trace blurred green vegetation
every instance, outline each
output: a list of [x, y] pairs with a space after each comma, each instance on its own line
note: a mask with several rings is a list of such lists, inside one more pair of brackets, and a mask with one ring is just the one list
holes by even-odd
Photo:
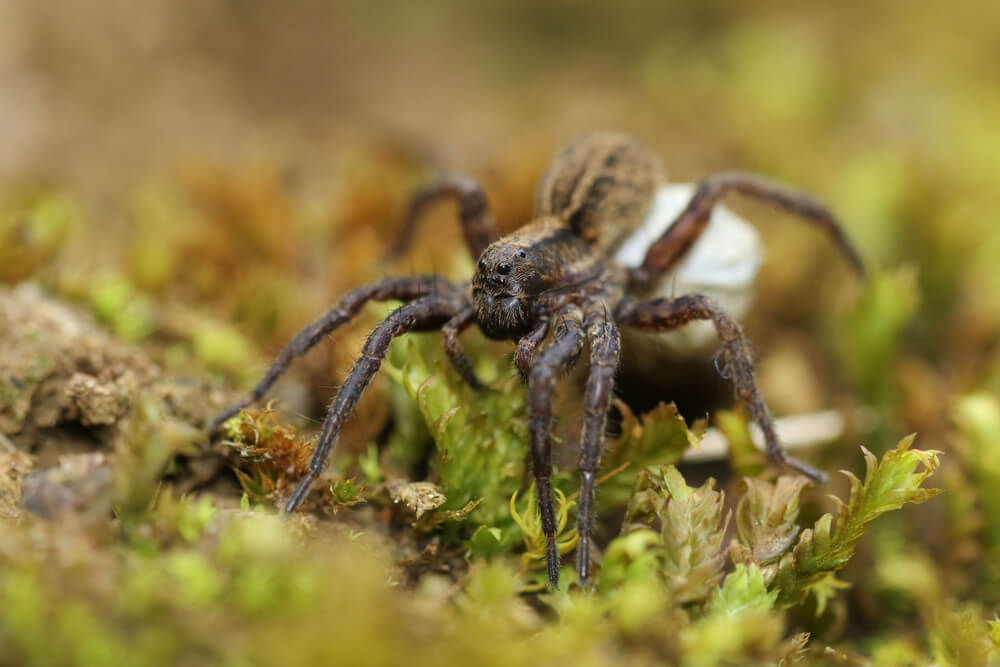
[[[0, 144], [0, 283], [0, 366], [0, 664], [684, 664], [1000, 665], [1000, 234], [997, 40], [1000, 5], [879, 0], [861, 5], [807, 5], [789, 0], [682, 2], [328, 3], [151, 2], [136, 16], [108, 0], [95, 0], [85, 9], [36, 3], [0, 13]], [[769, 255], [746, 326], [755, 348], [763, 390], [776, 415], [834, 407], [846, 420], [843, 438], [813, 454], [823, 469], [848, 471], [820, 490], [767, 466], [751, 447], [744, 414], [720, 404], [709, 417], [732, 441], [732, 474], [680, 462], [705, 427], [668, 403], [636, 415], [624, 403], [600, 473], [598, 540], [603, 556], [593, 591], [581, 591], [564, 565], [562, 591], [547, 591], [526, 461], [524, 398], [505, 345], [462, 336], [490, 392], [473, 393], [450, 371], [434, 333], [400, 339], [343, 434], [326, 488], [313, 492], [305, 513], [282, 523], [273, 507], [304, 467], [324, 404], [384, 307], [372, 307], [295, 366], [272, 393], [279, 401], [233, 420], [223, 443], [209, 443], [201, 431], [207, 419], [258, 378], [271, 354], [348, 289], [387, 275], [438, 271], [460, 280], [472, 271], [450, 205], [433, 209], [405, 258], [384, 262], [409, 192], [439, 170], [465, 170], [483, 181], [503, 230], [530, 217], [533, 186], [554, 149], [594, 127], [632, 131], [662, 153], [672, 178], [688, 181], [720, 169], [747, 168], [791, 183], [829, 201], [870, 264], [870, 281], [859, 286], [815, 230], [740, 200], [732, 204], [760, 226]], [[570, 564], [575, 540], [577, 393], [570, 381], [560, 389], [558, 487], [561, 546]], [[128, 408], [93, 421], [94, 407], [110, 397]]]

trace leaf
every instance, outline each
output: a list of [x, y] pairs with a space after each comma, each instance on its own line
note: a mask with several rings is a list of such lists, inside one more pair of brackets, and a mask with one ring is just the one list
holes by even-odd
[[928, 641], [935, 664], [946, 665], [996, 665], [1000, 655], [997, 650], [996, 635], [996, 626], [983, 620], [981, 606], [972, 602], [950, 601], [934, 610], [932, 627], [929, 634]]
[[677, 463], [689, 447], [698, 448], [704, 425], [689, 429], [674, 403], [661, 403], [654, 409], [638, 417], [622, 402], [616, 400], [616, 406], [622, 414], [621, 435], [616, 441], [607, 441], [607, 450], [602, 459], [601, 469], [604, 474], [623, 467], [623, 472], [613, 476], [601, 486], [598, 502], [607, 507], [620, 507], [628, 502], [640, 470], [649, 465], [665, 465]]
[[468, 542], [468, 545], [471, 551], [480, 555], [488, 557], [499, 553], [505, 549], [504, 537], [502, 531], [497, 528], [480, 525], [473, 533]]
[[984, 394], [974, 394], [960, 397], [952, 408], [952, 415], [960, 430], [961, 435], [958, 450], [964, 464], [978, 491], [978, 497], [983, 506], [988, 541], [992, 546], [1000, 545], [1000, 401], [995, 396]]
[[646, 469], [639, 473], [632, 499], [626, 512], [623, 534], [647, 529], [659, 523], [659, 542], [657, 550], [665, 583], [677, 602], [689, 602], [704, 599], [721, 578], [724, 561], [722, 542], [730, 517], [723, 518], [724, 494], [715, 490], [713, 478], [697, 489], [687, 486], [683, 478], [673, 465]]
[[342, 477], [330, 485], [330, 492], [332, 497], [332, 501], [335, 506], [348, 508], [366, 501], [366, 489], [364, 484], [359, 482], [353, 477]]
[[829, 601], [836, 595], [837, 591], [850, 588], [850, 583], [837, 579], [834, 572], [830, 572], [811, 586], [810, 591], [816, 599], [816, 616], [820, 617], [825, 611]]
[[721, 430], [729, 444], [728, 454], [731, 468], [736, 476], [751, 477], [756, 477], [768, 466], [768, 460], [765, 452], [757, 448], [753, 441], [750, 429], [750, 423], [745, 409], [739, 407], [732, 410], [718, 410], [714, 416], [716, 425]]
[[994, 615], [994, 619], [988, 622], [989, 633], [994, 653], [1000, 655], [1000, 618]]
[[[533, 482], [528, 493], [525, 507], [520, 512], [517, 508], [517, 492], [511, 496], [509, 504], [510, 515], [521, 531], [526, 550], [521, 556], [521, 571], [544, 568], [546, 553], [547, 539], [542, 528], [535, 486]], [[568, 500], [560, 489], [553, 489], [556, 513], [556, 544], [559, 554], [566, 554], [576, 546], [579, 536], [575, 525], [569, 525], [569, 511], [575, 503]]]
[[706, 613], [688, 626], [680, 629], [679, 639], [684, 651], [683, 665], [700, 666], [750, 664], [776, 664], [776, 659], [758, 662], [750, 658], [751, 655], [794, 655], [801, 652], [804, 640], [800, 635], [783, 642], [784, 620], [781, 614], [773, 610], [777, 596], [777, 592], [767, 590], [762, 570], [753, 564], [739, 564], [713, 592]]
[[378, 446], [374, 443], [369, 443], [366, 453], [358, 456], [358, 464], [364, 474], [366, 481], [370, 484], [377, 484], [385, 478], [380, 466]]
[[171, 459], [177, 454], [191, 452], [198, 433], [184, 424], [164, 417], [160, 400], [150, 392], [144, 392], [139, 395], [126, 422], [116, 435], [114, 441], [115, 456], [112, 460], [113, 502], [116, 510], [128, 523], [144, 514], [156, 496], [162, 474]]
[[663, 585], [662, 572], [662, 547], [659, 535], [651, 529], [641, 529], [613, 540], [606, 550], [599, 572], [598, 589], [603, 595], [603, 600], [620, 629], [630, 635], [648, 635], [648, 626], [661, 623], [665, 620], [686, 620], [686, 614], [679, 608], [672, 608], [668, 589]]
[[736, 566], [735, 570], [728, 575], [721, 586], [717, 588], [710, 601], [710, 613], [715, 614], [722, 613], [733, 616], [748, 610], [759, 611], [765, 611], [773, 608], [778, 592], [768, 592], [765, 582], [763, 573], [757, 565], [752, 563], [748, 565], [740, 563]]
[[612, 541], [606, 550], [600, 569], [599, 586], [601, 590], [609, 590], [634, 581], [644, 585], [651, 581], [656, 581], [662, 567], [662, 560], [660, 556], [661, 542], [659, 535], [649, 528], [636, 530]]
[[[798, 534], [799, 495], [809, 481], [800, 475], [779, 477], [775, 484], [759, 479], [744, 478], [747, 489], [737, 506], [735, 515], [738, 538], [731, 546], [730, 553], [733, 563], [754, 563], [761, 566], [767, 565], [778, 558], [790, 548]], [[764, 576], [769, 582], [773, 575], [773, 568]]]
[[[524, 388], [514, 373], [498, 369], [496, 373], [503, 378], [487, 391], [476, 391], [468, 387], [442, 356], [439, 336], [410, 335], [394, 342], [385, 366], [389, 375], [400, 384], [419, 409], [419, 414], [433, 439], [436, 455], [432, 456], [431, 462], [447, 500], [442, 509], [459, 510], [478, 498], [481, 502], [469, 520], [476, 527], [485, 525], [499, 528], [503, 534], [511, 536], [508, 547], [517, 543], [507, 505], [509, 499], [520, 487], [524, 476], [529, 444], [525, 415]], [[404, 460], [414, 458], [405, 452], [403, 443], [395, 443], [393, 450], [397, 458]], [[422, 443], [414, 442], [411, 446], [422, 447]]]
[[714, 489], [715, 482], [711, 478], [697, 490], [688, 488], [676, 468], [671, 466], [665, 471], [664, 480], [671, 495], [661, 533], [666, 554], [665, 570], [675, 598], [680, 602], [704, 598], [707, 589], [715, 585], [721, 577], [724, 561], [722, 547], [723, 539], [730, 516], [723, 518], [724, 504], [724, 494]]
[[871, 277], [851, 313], [839, 315], [838, 331], [842, 332], [840, 339], [842, 364], [848, 376], [860, 389], [869, 404], [888, 409], [891, 402], [896, 374], [893, 370], [902, 337], [901, 332], [917, 311], [920, 299], [917, 273], [913, 266], [877, 273]]
[[852, 474], [845, 472], [852, 484], [847, 504], [838, 500], [837, 517], [826, 513], [809, 529], [803, 531], [795, 547], [781, 558], [772, 584], [779, 592], [779, 603], [788, 605], [798, 603], [812, 589], [822, 601], [830, 584], [828, 577], [845, 566], [869, 523], [884, 513], [897, 509], [908, 503], [921, 503], [937, 495], [941, 490], [922, 488], [923, 482], [937, 470], [939, 451], [909, 449], [915, 437], [911, 435], [899, 442], [897, 447], [887, 452], [879, 463], [873, 454], [862, 448], [866, 462], [866, 475], [863, 483]]

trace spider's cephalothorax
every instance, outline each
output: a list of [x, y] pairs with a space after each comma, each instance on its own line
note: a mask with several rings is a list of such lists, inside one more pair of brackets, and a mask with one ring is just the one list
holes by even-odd
[[212, 423], [212, 431], [241, 409], [262, 397], [295, 357], [300, 356], [353, 317], [368, 300], [400, 300], [405, 302], [376, 327], [331, 403], [306, 474], [286, 503], [285, 512], [295, 511], [325, 469], [340, 430], [380, 366], [394, 337], [410, 331], [441, 329], [446, 353], [458, 372], [472, 387], [482, 387], [458, 341], [458, 333], [474, 324], [489, 338], [516, 340], [515, 364], [527, 383], [532, 460], [543, 530], [547, 538], [548, 578], [553, 587], [558, 583], [558, 555], [555, 539], [556, 524], [550, 483], [552, 406], [555, 379], [589, 348], [589, 372], [584, 394], [584, 416], [579, 445], [581, 481], [577, 570], [581, 583], [589, 578], [594, 493], [606, 422], [621, 352], [619, 326], [646, 332], [667, 332], [697, 320], [711, 322], [719, 339], [727, 377], [763, 432], [769, 457], [816, 480], [826, 479], [822, 472], [787, 456], [777, 440], [772, 420], [757, 388], [751, 360], [740, 326], [715, 301], [699, 294], [657, 297], [658, 289], [690, 252], [710, 225], [714, 206], [727, 192], [736, 192], [772, 203], [827, 231], [860, 275], [864, 273], [860, 258], [827, 208], [807, 195], [742, 172], [726, 172], [700, 182], [684, 208], [647, 240], [654, 219], [663, 217], [656, 204], [664, 190], [662, 167], [654, 152], [631, 137], [617, 133], [591, 133], [559, 152], [543, 177], [537, 194], [535, 219], [499, 241], [485, 195], [475, 181], [461, 176], [447, 177], [415, 196], [397, 250], [404, 249], [423, 208], [442, 197], [457, 198], [464, 237], [477, 265], [471, 283], [455, 285], [436, 275], [396, 278], [357, 289], [295, 337], [248, 396], [219, 415]]
[[599, 277], [603, 271], [603, 266], [593, 248], [576, 235], [557, 217], [546, 215], [488, 246], [479, 259], [471, 284], [471, 297], [476, 310], [476, 321], [486, 336], [496, 339], [518, 339], [529, 333], [534, 324], [535, 310], [539, 298], [560, 291], [567, 291]]

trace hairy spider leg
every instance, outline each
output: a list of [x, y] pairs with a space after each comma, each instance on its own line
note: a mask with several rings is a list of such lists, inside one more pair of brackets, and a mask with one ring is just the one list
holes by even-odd
[[715, 303], [706, 297], [699, 295], [689, 295], [676, 298], [661, 298], [638, 302], [625, 302], [617, 309], [616, 320], [620, 325], [648, 331], [659, 332], [675, 329], [695, 320], [711, 320], [723, 345], [727, 373], [733, 384], [737, 396], [748, 408], [753, 419], [763, 431], [768, 456], [775, 462], [793, 469], [820, 483], [825, 483], [829, 480], [824, 473], [787, 455], [778, 440], [770, 413], [757, 388], [751, 356], [743, 333], [739, 325]]
[[417, 225], [428, 207], [443, 199], [456, 198], [459, 209], [459, 218], [466, 244], [474, 260], [478, 259], [487, 246], [498, 238], [494, 217], [489, 206], [486, 196], [480, 185], [473, 179], [467, 176], [456, 174], [443, 177], [438, 181], [419, 190], [412, 198], [402, 225], [401, 233], [386, 255], [391, 259], [400, 256], [409, 246], [412, 241]]
[[663, 234], [648, 248], [641, 268], [633, 272], [632, 280], [638, 287], [648, 287], [670, 270], [680, 261], [706, 228], [714, 205], [727, 193], [734, 192], [772, 204], [821, 228], [831, 237], [860, 278], [866, 277], [863, 260], [844, 232], [843, 227], [825, 205], [807, 194], [750, 173], [734, 171], [716, 174], [700, 182], [695, 193], [685, 208]]
[[549, 332], [550, 326], [548, 319], [542, 319], [532, 331], [518, 340], [515, 350], [514, 357], [514, 362], [523, 382], [528, 383], [532, 361], [534, 357], [535, 351]]
[[465, 353], [458, 336], [463, 330], [476, 323], [476, 310], [474, 306], [470, 305], [449, 320], [442, 328], [445, 351], [452, 365], [466, 383], [475, 390], [481, 390], [484, 386], [475, 373], [472, 365]]
[[608, 413], [611, 404], [615, 375], [621, 358], [621, 347], [619, 330], [609, 317], [605, 308], [593, 308], [588, 314], [585, 325], [590, 348], [590, 368], [584, 396], [584, 414], [580, 444], [579, 469], [581, 473], [581, 484], [578, 517], [579, 542], [577, 548], [577, 571], [581, 585], [585, 583], [589, 575], [594, 496], [597, 472], [600, 464]]
[[390, 279], [356, 289], [344, 296], [339, 303], [322, 316], [303, 329], [280, 353], [275, 361], [255, 387], [242, 399], [225, 410], [213, 419], [208, 431], [213, 434], [226, 421], [243, 409], [263, 397], [270, 388], [285, 371], [293, 360], [305, 354], [332, 332], [355, 317], [363, 305], [369, 301], [403, 300], [408, 301], [430, 294], [453, 291], [451, 284], [441, 277], [433, 275], [425, 275]]
[[377, 372], [386, 355], [392, 339], [404, 333], [438, 328], [466, 306], [464, 296], [455, 289], [449, 294], [437, 294], [423, 297], [400, 306], [378, 325], [369, 336], [358, 359], [332, 400], [306, 473], [285, 505], [284, 511], [289, 514], [298, 507], [308, 494], [313, 483], [325, 469], [343, 423], [353, 412], [361, 396]]
[[546, 537], [546, 556], [548, 580], [552, 588], [557, 588], [559, 576], [559, 555], [556, 542], [556, 523], [550, 478], [552, 469], [551, 454], [552, 407], [555, 381], [558, 374], [572, 365], [579, 358], [586, 340], [577, 311], [559, 319], [554, 328], [552, 340], [542, 349], [529, 375], [529, 423], [534, 477], [543, 531]]

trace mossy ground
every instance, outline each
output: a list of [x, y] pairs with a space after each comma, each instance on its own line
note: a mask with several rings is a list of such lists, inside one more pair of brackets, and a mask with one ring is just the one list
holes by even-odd
[[[455, 3], [383, 12], [365, 3], [289, 3], [280, 11], [256, 4], [152, 3], [142, 22], [119, 25], [117, 5], [94, 1], [87, 16], [38, 6], [0, 25], [0, 47], [35, 86], [7, 99], [40, 139], [0, 158], [0, 431], [0, 664], [376, 664], [399, 665], [778, 664], [977, 665], [1000, 661], [1000, 353], [1000, 287], [996, 136], [995, 9], [888, 1], [832, 12], [776, 0], [754, 9], [726, 1], [688, 5], [504, 3], [504, 9], [463, 10]], [[510, 346], [463, 337], [489, 392], [470, 392], [444, 362], [438, 334], [401, 338], [343, 434], [330, 472], [299, 514], [282, 522], [274, 507], [303, 469], [326, 401], [372, 325], [390, 306], [374, 306], [293, 367], [266, 404], [230, 422], [222, 439], [209, 442], [203, 425], [258, 377], [275, 351], [345, 290], [386, 275], [435, 270], [460, 279], [471, 272], [450, 207], [432, 211], [411, 252], [395, 263], [382, 262], [408, 194], [439, 165], [468, 170], [483, 180], [504, 230], [529, 216], [532, 188], [550, 153], [573, 134], [595, 127], [627, 128], [657, 147], [680, 180], [738, 165], [795, 183], [832, 203], [873, 268], [868, 284], [856, 286], [830, 249], [802, 226], [754, 206], [740, 209], [761, 226], [769, 256], [746, 327], [755, 345], [763, 391], [777, 415], [833, 408], [846, 419], [840, 439], [807, 454], [835, 478], [823, 489], [769, 466], [747, 443], [746, 418], [717, 397], [729, 391], [705, 358], [707, 395], [664, 395], [678, 404], [633, 411], [619, 404], [599, 487], [599, 571], [588, 591], [574, 583], [575, 443], [580, 400], [572, 377], [559, 388], [559, 540], [566, 557], [561, 591], [547, 591], [528, 464], [523, 391], [510, 365]], [[688, 465], [682, 452], [702, 434], [703, 403], [734, 445], [728, 465]], [[105, 73], [80, 79], [72, 61]], [[48, 140], [34, 117], [61, 129]]]

